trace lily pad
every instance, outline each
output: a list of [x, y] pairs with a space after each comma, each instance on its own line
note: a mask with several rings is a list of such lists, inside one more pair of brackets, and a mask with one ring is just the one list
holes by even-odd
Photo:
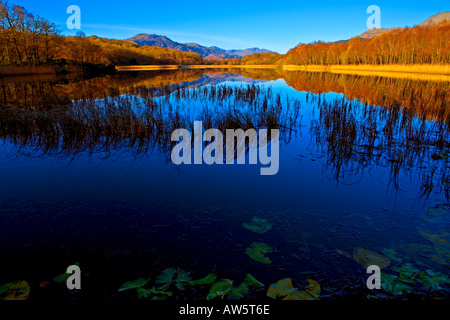
[[413, 291], [414, 287], [412, 284], [404, 281], [406, 279], [402, 279], [397, 276], [383, 272], [381, 275], [381, 288], [385, 291], [394, 295], [401, 295], [405, 293], [409, 293]]
[[394, 248], [390, 248], [392, 249], [383, 249], [383, 254], [392, 261], [398, 262], [402, 262], [403, 260], [396, 255], [396, 249]]
[[177, 272], [177, 277], [175, 281], [175, 283], [176, 287], [180, 290], [185, 290], [185, 286], [190, 284], [191, 279], [190, 272], [186, 272], [186, 271], [182, 269], [178, 269]]
[[[68, 273], [63, 273], [63, 274], [56, 276], [53, 279], [54, 282], [62, 284], [66, 284], [68, 278], [72, 275]], [[80, 264], [78, 262], [73, 265], [80, 266]]]
[[267, 296], [274, 299], [281, 298], [284, 300], [318, 300], [319, 295], [321, 290], [319, 285], [315, 280], [308, 279], [309, 286], [305, 288], [302, 292], [293, 286], [291, 278], [287, 278], [279, 281], [271, 285], [268, 290]]
[[305, 288], [305, 289], [301, 291], [296, 290], [298, 291], [293, 292], [284, 299], [285, 300], [317, 300], [320, 295], [321, 289], [319, 283], [313, 280], [309, 279], [308, 280], [309, 286]]
[[424, 218], [427, 220], [437, 220], [441, 217], [450, 214], [450, 205], [446, 204], [442, 204], [440, 205], [434, 206], [427, 209], [427, 214]]
[[121, 292], [127, 290], [142, 288], [144, 286], [150, 281], [150, 277], [149, 279], [140, 278], [134, 281], [127, 282], [122, 285], [118, 291]]
[[431, 270], [426, 270], [421, 272], [417, 280], [424, 287], [428, 289], [438, 290], [442, 289], [441, 284], [450, 284], [450, 278], [446, 275], [440, 272], [435, 271]]
[[209, 293], [206, 299], [209, 300], [213, 299], [217, 297], [221, 297], [223, 299], [226, 294], [228, 294], [232, 287], [233, 283], [233, 281], [228, 279], [222, 279], [212, 285]]
[[205, 285], [214, 283], [214, 282], [217, 278], [218, 277], [214, 274], [209, 274], [205, 277], [197, 280], [191, 281], [190, 280], [190, 284], [191, 286], [200, 285]]
[[25, 281], [17, 281], [9, 283], [0, 286], [0, 300], [27, 300], [29, 296], [30, 292], [30, 288], [29, 284]]
[[353, 258], [364, 267], [366, 268], [371, 265], [376, 265], [381, 269], [385, 268], [390, 265], [391, 261], [387, 258], [384, 256], [363, 248], [355, 248]]
[[433, 244], [433, 245], [436, 252], [445, 257], [445, 259], [450, 259], [450, 242], [446, 239], [444, 234], [434, 234], [426, 232], [422, 230], [418, 229], [419, 234], [420, 234], [425, 238], [434, 243]]
[[255, 287], [260, 288], [264, 287], [264, 284], [263, 284], [254, 278], [251, 274], [247, 274], [244, 281], [248, 284], [249, 287]]
[[182, 269], [178, 269], [168, 268], [163, 271], [157, 278], [155, 284], [159, 285], [158, 288], [162, 290], [167, 290], [172, 283], [180, 290], [185, 290], [186, 285], [190, 285], [191, 279], [190, 273]]
[[287, 296], [297, 289], [295, 289], [292, 283], [292, 279], [290, 278], [285, 278], [273, 284], [271, 284], [267, 292], [267, 296], [274, 299], [281, 297], [283, 298]]
[[170, 285], [176, 273], [176, 270], [172, 268], [167, 268], [169, 269], [165, 269], [157, 278], [155, 282], [156, 285], [160, 285], [158, 286], [163, 289], [167, 289]]
[[232, 287], [229, 292], [228, 295], [229, 298], [236, 299], [241, 299], [247, 295], [249, 291], [249, 287], [247, 283], [246, 282], [242, 282], [238, 287]]
[[272, 228], [271, 224], [265, 219], [259, 218], [256, 218], [256, 217], [252, 219], [252, 223], [251, 224], [245, 223], [243, 223], [243, 227], [253, 232], [262, 234], [268, 232]]
[[246, 250], [246, 254], [254, 260], [264, 264], [269, 264], [272, 262], [268, 257], [264, 256], [264, 254], [273, 252], [273, 249], [268, 245], [264, 243], [257, 242], [253, 242]]
[[400, 279], [404, 282], [414, 284], [415, 280], [415, 278], [419, 275], [420, 271], [420, 270], [410, 263], [406, 263], [399, 267], [392, 267], [392, 270], [397, 272], [400, 274], [399, 279]]

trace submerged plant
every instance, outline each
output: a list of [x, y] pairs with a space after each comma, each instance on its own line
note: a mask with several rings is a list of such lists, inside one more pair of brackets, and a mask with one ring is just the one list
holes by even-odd
[[252, 219], [252, 223], [243, 223], [243, 227], [253, 232], [262, 234], [267, 232], [271, 230], [272, 228], [271, 224], [265, 219], [256, 217]]
[[246, 250], [246, 254], [251, 258], [256, 261], [265, 264], [270, 264], [272, 261], [267, 257], [263, 254], [270, 253], [274, 252], [273, 251], [272, 247], [264, 243], [258, 242], [253, 242]]
[[321, 289], [319, 283], [313, 280], [307, 279], [309, 285], [303, 290], [298, 289], [293, 286], [291, 278], [287, 278], [278, 281], [277, 283], [271, 284], [267, 292], [267, 296], [274, 299], [281, 298], [284, 300], [318, 300], [320, 293]]

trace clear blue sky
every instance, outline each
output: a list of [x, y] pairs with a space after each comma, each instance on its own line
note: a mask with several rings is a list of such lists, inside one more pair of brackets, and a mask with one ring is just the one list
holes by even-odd
[[139, 33], [154, 33], [167, 36], [177, 42], [194, 42], [208, 46], [216, 46], [227, 49], [242, 49], [252, 47], [264, 48], [284, 53], [301, 42], [308, 43], [316, 40], [333, 41], [351, 38], [367, 30], [366, 22], [369, 16], [365, 11], [369, 5], [378, 5], [381, 9], [381, 27], [411, 26], [421, 23], [427, 18], [439, 12], [450, 10], [450, 1], [418, 1], [414, 0], [388, 1], [375, 0], [365, 1], [345, 1], [311, 0], [307, 1], [263, 0], [230, 0], [226, 1], [214, 0], [202, 1], [190, 0], [131, 0], [127, 1], [85, 0], [8, 0], [14, 4], [22, 5], [31, 12], [35, 13], [56, 23], [65, 35], [75, 34], [66, 28], [66, 21], [69, 16], [66, 12], [68, 5], [78, 5], [81, 9], [82, 31], [89, 35], [119, 39], [127, 38]]

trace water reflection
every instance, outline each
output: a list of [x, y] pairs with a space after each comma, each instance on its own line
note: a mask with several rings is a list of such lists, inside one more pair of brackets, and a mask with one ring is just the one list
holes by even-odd
[[[390, 173], [389, 186], [400, 191], [399, 176], [414, 176], [413, 182], [419, 186], [421, 196], [428, 197], [432, 192], [443, 193], [449, 199], [448, 157], [450, 146], [449, 83], [440, 81], [425, 81], [304, 72], [286, 72], [282, 74], [276, 70], [200, 70], [182, 69], [180, 70], [121, 73], [115, 76], [86, 79], [55, 78], [1, 79], [2, 95], [0, 114], [0, 138], [14, 147], [10, 152], [33, 158], [52, 156], [73, 158], [78, 155], [98, 153], [143, 156], [155, 150], [169, 161], [173, 144], [170, 140], [171, 133], [177, 128], [193, 128], [193, 121], [202, 121], [206, 129], [215, 128], [223, 131], [227, 129], [276, 128], [281, 130], [280, 137], [285, 144], [289, 143], [294, 135], [302, 131], [302, 117], [311, 117], [309, 129], [316, 157], [323, 160], [329, 178], [343, 184], [358, 183], [367, 170], [377, 167], [388, 168]], [[309, 92], [302, 98], [281, 92], [274, 92], [270, 86], [257, 85], [281, 77], [296, 90]], [[345, 98], [330, 96], [327, 92], [344, 93]]]

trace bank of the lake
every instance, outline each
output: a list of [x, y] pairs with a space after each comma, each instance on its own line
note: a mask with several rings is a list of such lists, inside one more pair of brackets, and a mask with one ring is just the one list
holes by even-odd
[[93, 75], [114, 74], [117, 69], [113, 66], [107, 66], [98, 64], [86, 63], [76, 63], [58, 62], [58, 63], [35, 65], [23, 65], [19, 66], [15, 65], [5, 66], [0, 66], [0, 76], [19, 76], [42, 75], [54, 75], [77, 74]]

